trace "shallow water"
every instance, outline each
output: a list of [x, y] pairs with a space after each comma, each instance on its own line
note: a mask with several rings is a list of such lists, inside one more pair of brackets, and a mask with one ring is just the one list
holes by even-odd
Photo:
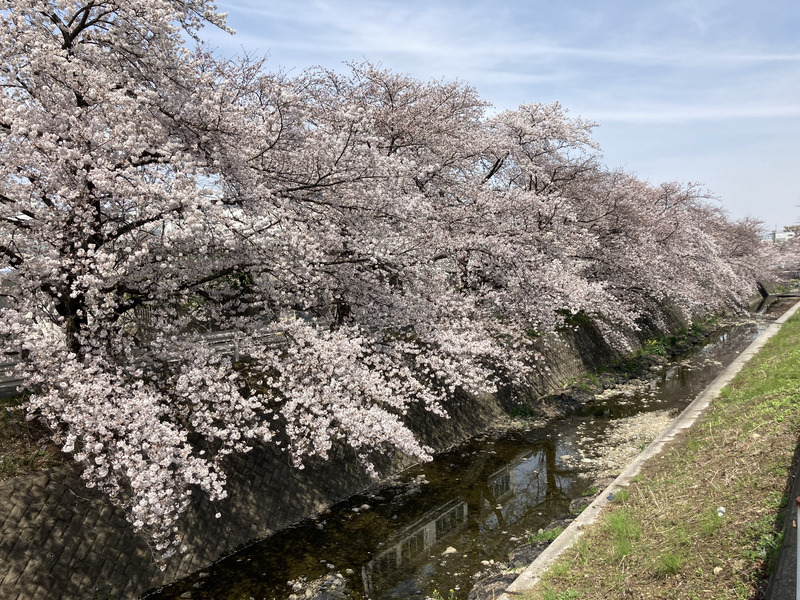
[[651, 379], [600, 396], [579, 414], [527, 430], [479, 436], [427, 463], [409, 470], [374, 493], [355, 496], [332, 507], [316, 519], [309, 519], [275, 534], [152, 595], [147, 598], [244, 599], [303, 597], [323, 579], [338, 578], [337, 590], [318, 593], [315, 598], [401, 599], [422, 598], [436, 590], [455, 590], [455, 598], [466, 598], [477, 574], [497, 563], [507, 563], [510, 553], [532, 533], [567, 514], [570, 501], [586, 493], [601, 470], [593, 456], [607, 447], [617, 425], [644, 411], [666, 411], [676, 415], [726, 367], [763, 328], [755, 321], [722, 329], [707, 345], [652, 372]]

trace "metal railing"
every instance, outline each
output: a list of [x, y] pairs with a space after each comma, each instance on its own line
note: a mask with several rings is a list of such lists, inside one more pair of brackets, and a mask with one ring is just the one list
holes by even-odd
[[[242, 352], [242, 347], [245, 337], [242, 333], [237, 331], [228, 330], [204, 333], [197, 336], [216, 351], [224, 355], [230, 356], [235, 363], [247, 357]], [[14, 369], [18, 361], [12, 361], [0, 362], [0, 398], [11, 396], [17, 393], [23, 381], [14, 374]], [[254, 338], [266, 345], [281, 345], [284, 341], [282, 332], [275, 330], [254, 335]], [[178, 360], [176, 356], [175, 363]]]
[[800, 496], [796, 496], [796, 500], [795, 513], [794, 526], [796, 530], [795, 534], [797, 546], [796, 551], [796, 577], [795, 581], [796, 593], [796, 600], [800, 600], [800, 533], [797, 529], [800, 522]]
[[22, 380], [18, 378], [14, 375], [14, 367], [18, 364], [14, 361], [0, 362], [0, 397], [5, 397], [14, 395], [17, 391], [17, 388], [22, 384]]

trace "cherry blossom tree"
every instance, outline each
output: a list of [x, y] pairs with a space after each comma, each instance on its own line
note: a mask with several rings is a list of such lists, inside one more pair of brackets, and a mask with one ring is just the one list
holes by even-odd
[[[215, 444], [219, 455], [242, 446], [251, 438], [270, 439], [268, 428], [254, 423], [255, 414], [266, 410], [258, 394], [242, 394], [229, 361], [174, 335], [192, 320], [189, 303], [235, 270], [216, 219], [226, 210], [208, 189], [220, 172], [211, 157], [230, 115], [237, 111], [235, 89], [226, 98], [218, 66], [202, 49], [191, 55], [184, 46], [180, 31], [193, 36], [204, 21], [223, 25], [208, 2], [155, 2], [3, 2], [0, 6], [3, 34], [2, 62], [3, 110], [0, 116], [2, 255], [12, 272], [5, 274], [9, 291], [0, 327], [21, 358], [20, 371], [32, 391], [27, 413], [48, 423], [64, 449], [84, 464], [86, 484], [99, 486], [127, 509], [134, 526], [152, 531], [158, 550], [168, 551], [174, 518], [188, 503], [188, 486], [197, 485], [213, 499], [225, 495], [218, 463], [189, 440], [189, 431]], [[136, 309], [150, 312], [147, 335], [131, 316]], [[231, 72], [232, 78], [248, 76], [246, 68]], [[233, 417], [228, 425], [219, 426], [222, 413]], [[188, 391], [188, 380], [198, 385]]]
[[[215, 500], [225, 497], [224, 457], [266, 443], [284, 447], [299, 469], [308, 456], [326, 457], [334, 444], [348, 446], [368, 470], [372, 451], [393, 447], [421, 459], [429, 455], [403, 421], [409, 406], [418, 403], [444, 417], [443, 401], [459, 389], [475, 395], [494, 391], [500, 379], [521, 384], [536, 365], [535, 339], [566, 325], [577, 312], [591, 317], [613, 341], [667, 297], [691, 314], [739, 302], [752, 268], [752, 223], [732, 223], [689, 185], [652, 186], [626, 174], [604, 171], [589, 123], [570, 118], [560, 106], [532, 104], [491, 116], [473, 88], [461, 82], [420, 81], [363, 62], [344, 74], [318, 68], [294, 77], [268, 72], [261, 60], [219, 60], [198, 41], [203, 25], [226, 26], [207, 0], [50, 1], [1, 0], [0, 251], [6, 305], [0, 317], [3, 350], [16, 356], [28, 391], [27, 414], [48, 424], [56, 440], [82, 464], [87, 485], [99, 487], [126, 510], [134, 527], [151, 533], [156, 549], [167, 557], [181, 542], [174, 525], [194, 491]], [[210, 334], [222, 331], [235, 341], [236, 352], [215, 351]]]
[[[440, 400], [458, 386], [477, 393], [493, 389], [491, 360], [502, 356], [497, 342], [483, 334], [473, 296], [459, 294], [437, 259], [442, 234], [430, 204], [413, 179], [435, 175], [430, 164], [450, 141], [478, 120], [483, 104], [467, 86], [398, 79], [397, 98], [379, 91], [378, 72], [367, 67], [356, 69], [350, 87], [321, 71], [290, 80], [264, 73], [259, 62], [220, 62], [200, 46], [189, 51], [182, 36], [195, 36], [203, 22], [223, 24], [209, 3], [164, 1], [64, 3], [4, 2], [3, 82], [1, 219], [8, 291], [1, 327], [7, 344], [21, 359], [19, 370], [32, 394], [26, 406], [29, 416], [43, 420], [84, 468], [84, 478], [126, 508], [134, 526], [150, 530], [158, 550], [168, 555], [179, 542], [173, 524], [197, 487], [213, 500], [225, 496], [221, 458], [259, 442], [284, 443], [300, 468], [305, 455], [325, 456], [333, 443], [349, 444], [369, 467], [368, 451], [390, 444], [421, 459], [428, 455], [401, 421], [408, 404], [416, 401], [441, 414]], [[401, 147], [410, 132], [391, 133], [394, 126], [420, 129], [420, 111], [447, 124], [415, 144], [427, 144], [426, 163], [418, 167]], [[202, 332], [233, 329], [250, 360], [244, 367], [208, 347]]]
[[620, 171], [608, 172], [597, 170], [576, 191], [578, 221], [588, 228], [598, 240], [598, 248], [588, 257], [586, 277], [606, 282], [609, 292], [630, 307], [637, 316], [659, 317], [659, 305], [669, 301], [688, 319], [707, 312], [740, 306], [752, 290], [759, 247], [752, 242], [757, 239], [757, 223], [746, 221], [733, 224], [713, 203], [713, 199], [700, 186], [668, 183], [655, 186]]

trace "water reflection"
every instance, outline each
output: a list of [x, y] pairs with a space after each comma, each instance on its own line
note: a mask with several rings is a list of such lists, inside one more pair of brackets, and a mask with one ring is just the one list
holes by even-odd
[[[410, 598], [423, 596], [426, 590], [429, 594], [431, 584], [445, 588], [464, 589], [469, 583], [472, 572], [479, 569], [481, 561], [503, 554], [516, 543], [510, 539], [524, 530], [525, 526], [545, 524], [568, 503], [576, 485], [580, 484], [577, 470], [565, 467], [558, 461], [559, 445], [542, 441], [523, 434], [515, 434], [493, 441], [492, 460], [485, 461], [478, 474], [469, 458], [475, 448], [465, 447], [446, 467], [450, 477], [434, 468], [425, 468], [425, 476], [430, 482], [424, 493], [438, 495], [448, 488], [459, 495], [427, 511], [410, 524], [400, 529], [381, 545], [382, 550], [361, 569], [363, 589], [368, 598]], [[457, 557], [463, 572], [454, 572], [451, 565]], [[434, 482], [445, 482], [441, 490]]]
[[362, 569], [363, 587], [368, 597], [374, 596], [379, 591], [388, 587], [403, 578], [403, 574], [413, 568], [420, 558], [425, 562], [430, 554], [429, 550], [439, 542], [443, 544], [461, 530], [467, 526], [468, 508], [466, 501], [454, 500], [425, 514], [419, 521], [404, 529], [394, 537], [397, 541], [389, 548], [367, 563]]

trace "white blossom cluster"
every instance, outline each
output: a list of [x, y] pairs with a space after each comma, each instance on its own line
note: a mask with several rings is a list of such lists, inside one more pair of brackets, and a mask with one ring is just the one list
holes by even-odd
[[[366, 64], [353, 64], [346, 76], [318, 68], [293, 77], [269, 72], [259, 60], [222, 61], [196, 40], [203, 24], [225, 25], [207, 0], [0, 0], [0, 267], [2, 271], [0, 337], [3, 352], [16, 356], [29, 391], [28, 416], [46, 421], [64, 449], [84, 465], [84, 478], [125, 508], [133, 526], [148, 531], [165, 557], [181, 543], [175, 523], [195, 489], [213, 500], [225, 497], [224, 456], [264, 443], [284, 447], [299, 468], [308, 456], [327, 457], [333, 447], [348, 446], [369, 470], [373, 453], [392, 447], [424, 459], [431, 452], [416, 440], [403, 419], [416, 403], [445, 418], [444, 402], [459, 389], [475, 395], [495, 391], [499, 382], [520, 383], [541, 364], [533, 345], [544, 334], [589, 318], [612, 342], [623, 345], [639, 319], [668, 301], [687, 315], [741, 304], [761, 260], [756, 223], [731, 221], [694, 185], [653, 185], [601, 166], [590, 123], [568, 118], [561, 106], [533, 104], [492, 115], [473, 89], [464, 83], [423, 82]], [[234, 331], [238, 352], [233, 356], [212, 350], [207, 333]]]

